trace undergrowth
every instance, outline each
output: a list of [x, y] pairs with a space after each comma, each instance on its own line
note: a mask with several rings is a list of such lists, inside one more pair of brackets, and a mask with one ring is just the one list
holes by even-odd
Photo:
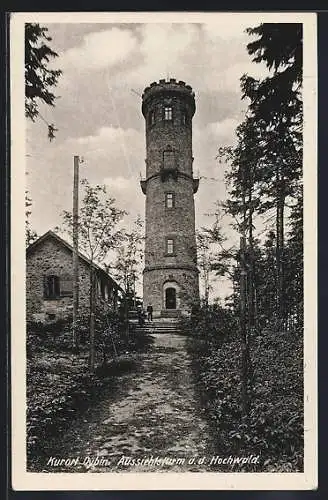
[[[191, 355], [194, 379], [214, 435], [217, 451], [222, 456], [251, 454], [260, 456], [259, 465], [253, 464], [253, 471], [278, 472], [298, 472], [303, 470], [303, 339], [300, 332], [278, 332], [269, 329], [251, 334], [249, 342], [251, 365], [251, 375], [248, 380], [249, 413], [245, 416], [241, 414], [241, 344], [238, 334], [238, 324], [231, 313], [217, 306], [205, 310], [201, 310], [189, 321], [180, 326], [190, 333], [187, 343], [188, 349]], [[243, 470], [250, 472], [250, 465], [246, 465]], [[227, 465], [224, 469], [231, 472], [231, 466]], [[224, 470], [222, 465], [219, 470]]]
[[74, 352], [71, 346], [71, 326], [69, 322], [59, 321], [50, 325], [28, 324], [27, 337], [27, 458], [42, 454], [48, 441], [55, 437], [69, 425], [75, 417], [79, 415], [93, 403], [103, 397], [104, 393], [115, 393], [117, 383], [116, 379], [122, 374], [136, 369], [135, 352], [146, 350], [151, 342], [150, 337], [144, 334], [137, 334], [131, 329], [128, 336], [116, 332], [114, 352], [112, 339], [108, 339], [98, 336], [99, 341], [96, 358], [98, 362], [94, 373], [90, 373], [88, 364], [89, 348], [87, 340], [81, 345], [78, 353]]

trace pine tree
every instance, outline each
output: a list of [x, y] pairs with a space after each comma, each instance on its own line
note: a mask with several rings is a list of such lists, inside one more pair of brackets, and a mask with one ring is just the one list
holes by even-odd
[[249, 34], [258, 36], [257, 40], [248, 44], [247, 48], [255, 63], [264, 62], [272, 72], [270, 76], [260, 81], [245, 75], [242, 79], [243, 97], [250, 99], [249, 110], [251, 115], [261, 130], [263, 156], [261, 162], [265, 166], [266, 174], [263, 178], [261, 190], [261, 195], [274, 202], [276, 209], [276, 263], [277, 285], [277, 314], [280, 327], [287, 313], [284, 307], [286, 293], [285, 288], [285, 218], [286, 200], [297, 195], [299, 185], [302, 172], [302, 104], [301, 94], [302, 74], [302, 24], [271, 24], [267, 23], [247, 30]]

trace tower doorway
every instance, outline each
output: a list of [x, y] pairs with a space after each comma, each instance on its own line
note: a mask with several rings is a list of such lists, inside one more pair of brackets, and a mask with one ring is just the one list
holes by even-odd
[[165, 308], [168, 309], [176, 309], [176, 289], [171, 287], [170, 287], [165, 290]]

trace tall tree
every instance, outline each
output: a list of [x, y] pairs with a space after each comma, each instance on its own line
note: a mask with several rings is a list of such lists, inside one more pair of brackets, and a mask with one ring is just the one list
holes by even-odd
[[[52, 69], [49, 64], [51, 60], [55, 59], [59, 55], [47, 44], [53, 40], [48, 34], [48, 28], [39, 25], [35, 23], [25, 23], [25, 116], [33, 121], [40, 115], [39, 107], [40, 101], [50, 106], [54, 106], [56, 97], [52, 90], [57, 84], [62, 71], [58, 69]], [[47, 123], [48, 129], [48, 138], [53, 140], [56, 129], [54, 125]]]
[[212, 226], [204, 226], [199, 229], [196, 234], [197, 252], [197, 263], [200, 269], [200, 276], [203, 286], [204, 305], [207, 307], [209, 303], [209, 294], [212, 287], [211, 282], [214, 276], [225, 277], [227, 276], [232, 278], [233, 274], [232, 268], [236, 257], [236, 252], [233, 247], [228, 249], [224, 248], [223, 244], [225, 243], [226, 239], [223, 232], [221, 223], [222, 215], [221, 205], [218, 202], [214, 213], [210, 214], [214, 219]]
[[285, 258], [285, 216], [286, 200], [290, 197], [296, 196], [302, 171], [302, 97], [301, 93], [302, 85], [302, 24], [290, 24], [266, 23], [247, 30], [249, 34], [257, 36], [256, 40], [248, 44], [247, 49], [256, 63], [265, 63], [271, 73], [268, 77], [260, 81], [245, 75], [242, 79], [243, 96], [250, 100], [249, 109], [255, 121], [261, 129], [263, 156], [262, 162], [265, 166], [267, 172], [265, 181], [262, 185], [262, 193], [274, 201], [276, 208], [276, 257], [278, 322], [282, 322], [286, 314], [284, 309], [285, 293], [285, 278], [284, 274]]
[[[249, 372], [248, 339], [251, 328], [255, 325], [258, 315], [258, 309], [269, 308], [270, 319], [276, 315], [280, 328], [286, 316], [284, 305], [286, 294], [285, 263], [286, 258], [285, 251], [286, 206], [289, 201], [293, 204], [299, 189], [302, 170], [302, 98], [301, 94], [302, 72], [302, 25], [262, 24], [259, 26], [248, 30], [248, 34], [258, 36], [256, 40], [247, 45], [247, 50], [256, 63], [264, 62], [272, 73], [261, 81], [245, 75], [241, 79], [243, 98], [248, 99], [248, 108], [244, 122], [237, 129], [237, 146], [219, 149], [219, 157], [229, 163], [231, 168], [226, 177], [229, 187], [229, 197], [225, 205], [226, 210], [236, 220], [236, 227], [241, 236], [240, 252], [237, 259], [238, 265], [234, 274], [239, 276], [239, 289], [235, 289], [234, 297], [238, 292], [240, 307], [239, 313], [242, 353], [242, 401], [243, 413], [247, 412], [247, 380]], [[254, 230], [259, 219], [263, 228], [263, 219], [274, 207], [276, 211], [276, 233], [267, 246], [267, 251], [262, 254], [254, 239]], [[272, 242], [276, 245], [274, 264], [276, 275], [272, 281]], [[268, 280], [262, 283], [259, 277], [262, 271]], [[272, 306], [272, 290], [274, 290], [274, 305]]]
[[262, 144], [261, 131], [253, 117], [247, 114], [244, 121], [236, 130], [237, 140], [236, 146], [220, 148], [218, 158], [230, 164], [230, 169], [226, 172], [225, 179], [229, 189], [229, 197], [223, 205], [224, 209], [233, 217], [236, 222], [234, 226], [238, 233], [245, 238], [245, 246], [247, 241], [247, 248], [245, 247], [245, 263], [248, 275], [246, 282], [247, 286], [248, 306], [247, 314], [250, 327], [253, 328], [255, 323], [255, 297], [256, 293], [255, 286], [256, 263], [254, 257], [254, 225], [256, 216], [269, 208], [271, 204], [261, 198], [260, 181], [263, 176], [262, 155]]
[[142, 230], [143, 230], [143, 220], [138, 216], [133, 225], [130, 231], [124, 230], [122, 234], [123, 240], [116, 253], [116, 258], [113, 265], [108, 267], [109, 270], [112, 270], [113, 274], [125, 292], [124, 299], [124, 314], [127, 334], [129, 325], [128, 320], [128, 311], [129, 307], [128, 300], [132, 296], [134, 308], [136, 303], [135, 292], [135, 286], [140, 270], [140, 264], [142, 260], [143, 248], [142, 248], [144, 239]]
[[286, 252], [286, 305], [290, 313], [291, 321], [291, 327], [303, 328], [303, 242], [303, 193], [301, 187], [297, 201], [291, 210], [289, 231], [287, 235]]
[[[94, 372], [95, 362], [95, 325], [96, 293], [97, 289], [95, 269], [95, 264], [102, 264], [112, 250], [116, 248], [123, 241], [124, 233], [119, 224], [126, 212], [116, 207], [116, 200], [109, 196], [107, 189], [105, 185], [99, 185], [91, 186], [86, 179], [82, 179], [81, 184], [84, 189], [84, 194], [82, 198], [78, 221], [79, 241], [79, 247], [86, 255], [90, 261], [90, 349], [89, 362], [90, 370]], [[61, 231], [66, 232], [72, 237], [73, 231], [73, 213], [65, 210], [62, 214], [63, 221]]]
[[212, 262], [213, 256], [210, 248], [211, 244], [211, 240], [207, 232], [203, 231], [197, 231], [196, 235], [197, 249], [197, 261], [200, 271], [200, 277], [203, 287], [203, 300], [205, 308], [207, 308], [209, 303], [209, 295], [211, 288], [211, 280]]

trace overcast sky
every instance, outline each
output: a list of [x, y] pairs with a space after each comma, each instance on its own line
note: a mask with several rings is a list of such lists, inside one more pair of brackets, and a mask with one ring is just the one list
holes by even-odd
[[[215, 158], [219, 147], [233, 143], [235, 129], [244, 118], [246, 103], [241, 98], [239, 79], [245, 72], [256, 77], [263, 75], [263, 67], [251, 61], [245, 46], [252, 38], [244, 32], [246, 27], [259, 25], [259, 15], [255, 16], [253, 22], [242, 22], [242, 16], [234, 18], [216, 14], [216, 24], [174, 24], [168, 23], [122, 24], [53, 23], [47, 25], [52, 40], [51, 46], [59, 55], [52, 66], [62, 70], [63, 74], [55, 91], [59, 97], [54, 108], [40, 106], [41, 115], [49, 123], [54, 123], [58, 130], [55, 141], [48, 142], [46, 126], [42, 119], [27, 123], [27, 187], [33, 201], [31, 223], [39, 235], [60, 224], [60, 212], [72, 207], [72, 193], [73, 155], [82, 155], [86, 161], [81, 167], [81, 177], [87, 177], [90, 183], [105, 183], [119, 206], [129, 211], [133, 219], [138, 213], [143, 216], [145, 199], [138, 181], [145, 173], [145, 127], [141, 109], [141, 94], [147, 85], [162, 78], [172, 77], [190, 84], [195, 91], [196, 111], [193, 121], [193, 140], [194, 174], [201, 176], [199, 190], [195, 197], [196, 227], [208, 224], [210, 219], [204, 214], [213, 212], [216, 200], [222, 201], [227, 194], [223, 181], [223, 169]], [[228, 237], [233, 238], [231, 231], [227, 229]]]

